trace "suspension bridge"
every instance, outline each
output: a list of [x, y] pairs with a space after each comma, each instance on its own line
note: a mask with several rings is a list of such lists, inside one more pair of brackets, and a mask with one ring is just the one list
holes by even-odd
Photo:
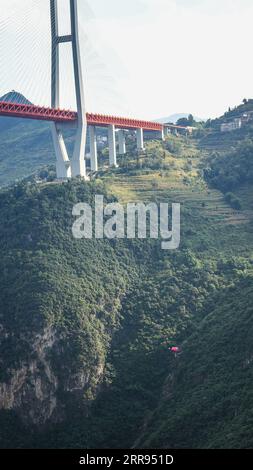
[[[70, 12], [70, 29], [69, 34], [61, 35], [59, 31], [59, 7], [58, 0], [50, 0], [51, 49], [51, 107], [46, 107], [12, 102], [0, 101], [0, 116], [40, 120], [50, 122], [56, 158], [56, 164], [57, 178], [62, 179], [74, 177], [80, 177], [87, 178], [87, 174], [85, 154], [87, 129], [89, 133], [91, 166], [91, 172], [98, 172], [98, 160], [96, 128], [103, 127], [108, 129], [109, 157], [110, 166], [117, 167], [117, 156], [116, 133], [118, 137], [118, 150], [120, 155], [124, 155], [126, 151], [126, 132], [135, 130], [136, 134], [137, 151], [144, 152], [144, 131], [155, 131], [160, 133], [161, 139], [164, 139], [168, 132], [187, 129], [180, 126], [128, 118], [97, 114], [91, 114], [86, 111], [80, 48], [79, 31], [78, 8], [77, 0], [69, 0]], [[77, 111], [61, 109], [60, 94], [60, 83], [61, 79], [60, 68], [60, 46], [67, 43], [71, 44], [76, 105]], [[75, 128], [74, 149], [71, 159], [68, 153], [64, 140], [63, 131]]]

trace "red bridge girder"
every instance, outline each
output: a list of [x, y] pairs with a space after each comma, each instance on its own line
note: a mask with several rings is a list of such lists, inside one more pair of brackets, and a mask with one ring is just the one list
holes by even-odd
[[[69, 110], [54, 109], [46, 107], [41, 107], [32, 105], [3, 102], [0, 101], [0, 116], [13, 117], [58, 122], [75, 122], [77, 119], [77, 113]], [[105, 127], [109, 125], [114, 125], [118, 128], [135, 129], [140, 128], [151, 131], [162, 131], [163, 126], [162, 124], [153, 122], [119, 117], [87, 113], [87, 120], [89, 125]]]
[[161, 124], [153, 122], [119, 117], [102, 115], [98, 114], [89, 114], [88, 112], [87, 117], [88, 124], [96, 126], [103, 126], [114, 125], [118, 128], [134, 129], [141, 128], [145, 130], [156, 131], [161, 131], [163, 127]]
[[51, 121], [62, 122], [76, 121], [77, 117], [76, 113], [70, 111], [55, 109], [44, 107], [40, 107], [32, 105], [12, 103], [8, 102], [0, 102], [0, 115], [8, 117], [24, 118], [31, 119]]

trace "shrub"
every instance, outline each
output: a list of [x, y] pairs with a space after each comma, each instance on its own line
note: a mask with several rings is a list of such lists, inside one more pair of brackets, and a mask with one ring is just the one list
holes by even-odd
[[225, 194], [225, 199], [228, 204], [230, 204], [231, 207], [237, 210], [241, 210], [242, 206], [241, 205], [240, 199], [232, 193], [230, 192], [229, 192]]

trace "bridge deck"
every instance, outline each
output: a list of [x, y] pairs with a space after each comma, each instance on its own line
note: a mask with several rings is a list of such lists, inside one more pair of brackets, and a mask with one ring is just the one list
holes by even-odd
[[[77, 113], [69, 110], [63, 110], [24, 104], [20, 104], [0, 101], [0, 116], [13, 117], [58, 122], [75, 122], [77, 119]], [[105, 127], [112, 124], [119, 128], [134, 129], [143, 128], [144, 130], [157, 131], [162, 131], [163, 125], [159, 123], [134, 119], [87, 113], [87, 120], [89, 125]]]

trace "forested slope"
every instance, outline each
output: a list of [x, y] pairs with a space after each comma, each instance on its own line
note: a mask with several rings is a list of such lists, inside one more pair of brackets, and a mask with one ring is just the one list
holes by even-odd
[[[252, 446], [250, 427], [252, 412], [251, 388], [252, 378], [252, 270], [253, 266], [252, 221], [250, 214], [233, 210], [219, 190], [208, 187], [201, 174], [206, 163], [193, 140], [169, 137], [165, 143], [150, 142], [147, 146], [148, 157], [138, 158], [131, 154], [119, 169], [100, 173], [100, 179], [87, 183], [76, 180], [66, 183], [22, 183], [0, 192], [0, 231], [1, 268], [0, 319], [0, 447], [75, 447], [79, 448], [151, 446], [158, 447], [203, 447]], [[182, 220], [180, 249], [176, 251], [161, 250], [161, 240], [74, 240], [71, 233], [73, 204], [77, 202], [93, 202], [95, 194], [104, 194], [107, 201], [117, 198], [125, 203], [130, 200], [181, 202]], [[184, 348], [180, 358], [175, 359], [168, 350], [170, 344], [180, 344]]]

